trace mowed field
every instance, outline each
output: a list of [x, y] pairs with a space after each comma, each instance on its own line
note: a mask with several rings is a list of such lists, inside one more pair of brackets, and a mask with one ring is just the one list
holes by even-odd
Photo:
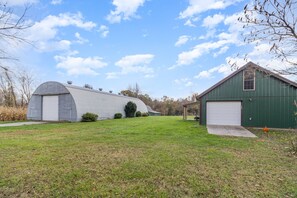
[[286, 132], [272, 131], [268, 137], [262, 134], [262, 131], [253, 131], [260, 138], [243, 138], [214, 136], [208, 134], [206, 128], [193, 121], [184, 121], [179, 117], [148, 117], [144, 118], [99, 121], [94, 123], [61, 123], [5, 128], [0, 128], [0, 197], [297, 197], [297, 158], [291, 155], [287, 148], [289, 144], [288, 139], [297, 136], [296, 132]]

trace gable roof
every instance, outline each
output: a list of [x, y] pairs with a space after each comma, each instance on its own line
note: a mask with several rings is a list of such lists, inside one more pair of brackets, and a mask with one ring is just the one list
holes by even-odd
[[249, 67], [254, 68], [267, 74], [294, 87], [297, 88], [297, 83], [294, 82], [275, 73], [270, 71], [270, 70], [264, 68], [252, 62], [249, 62], [231, 74], [214, 85], [199, 95], [198, 96], [197, 98], [199, 99], [219, 86], [239, 73]]

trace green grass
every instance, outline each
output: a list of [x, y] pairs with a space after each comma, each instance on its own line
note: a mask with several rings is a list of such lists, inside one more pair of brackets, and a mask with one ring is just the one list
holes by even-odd
[[95, 123], [62, 123], [16, 127], [0, 128], [0, 197], [143, 197], [297, 197], [297, 158], [291, 155], [287, 149], [288, 143], [287, 139], [297, 135], [293, 132], [271, 132], [269, 137], [263, 135], [261, 131], [253, 131], [260, 137], [254, 139], [216, 136], [208, 134], [206, 128], [198, 125], [196, 121], [182, 121], [180, 117], [150, 117], [127, 119], [99, 121]]

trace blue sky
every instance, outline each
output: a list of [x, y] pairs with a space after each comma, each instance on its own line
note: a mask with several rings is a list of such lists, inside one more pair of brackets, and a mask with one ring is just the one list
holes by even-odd
[[[102, 88], [107, 91], [112, 90], [116, 93], [136, 83], [140, 85], [141, 90], [154, 98], [160, 98], [164, 95], [175, 98], [186, 97], [194, 93], [200, 93], [228, 75], [231, 71], [228, 61], [237, 61], [240, 66], [245, 63], [242, 57], [236, 57], [238, 53], [242, 54], [249, 53], [249, 59], [263, 65], [267, 65], [267, 52], [270, 46], [266, 44], [256, 45], [244, 44], [241, 35], [244, 31], [241, 24], [237, 23], [237, 18], [242, 15], [242, 10], [247, 1], [237, 0], [136, 0], [89, 0], [85, 1], [73, 0], [8, 0], [8, 4], [14, 8], [16, 14], [20, 14], [26, 3], [31, 5], [26, 18], [33, 26], [24, 32], [24, 36], [34, 43], [34, 47], [26, 45], [18, 45], [9, 50], [18, 56], [20, 60], [17, 65], [31, 70], [37, 77], [39, 82], [50, 81], [66, 82], [71, 79], [75, 85], [89, 84], [96, 88]], [[277, 61], [269, 65], [278, 65]]]

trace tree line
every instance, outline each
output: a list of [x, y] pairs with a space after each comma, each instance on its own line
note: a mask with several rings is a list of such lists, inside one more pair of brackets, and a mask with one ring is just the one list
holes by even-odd
[[[196, 96], [197, 98], [198, 94], [193, 94], [190, 96], [186, 98], [175, 99], [167, 96], [164, 96], [160, 99], [154, 99], [152, 98], [147, 94], [142, 93], [138, 84], [136, 83], [134, 87], [133, 86], [129, 86], [126, 90], [122, 90], [121, 93], [123, 95], [139, 98], [141, 100], [147, 105], [151, 107], [152, 109], [161, 113], [161, 115], [182, 115], [183, 113], [183, 104], [196, 101]], [[188, 111], [189, 115], [197, 115], [198, 111], [198, 102], [197, 105], [193, 105], [188, 107]]]

